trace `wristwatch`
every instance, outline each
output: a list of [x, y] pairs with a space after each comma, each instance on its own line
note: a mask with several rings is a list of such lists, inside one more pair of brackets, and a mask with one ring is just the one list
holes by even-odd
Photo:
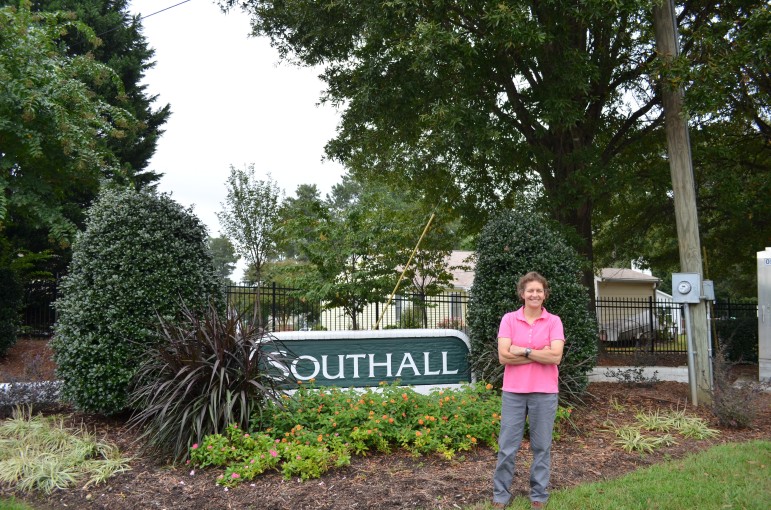
[[526, 348], [525, 351], [524, 356], [525, 358], [529, 358], [529, 356], [532, 351], [530, 348]]

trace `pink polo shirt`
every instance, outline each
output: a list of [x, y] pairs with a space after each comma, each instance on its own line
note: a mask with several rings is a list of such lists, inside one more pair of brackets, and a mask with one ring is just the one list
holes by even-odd
[[[498, 334], [498, 338], [510, 338], [513, 345], [539, 350], [550, 344], [552, 340], [564, 340], [563, 326], [559, 316], [549, 313], [544, 307], [540, 317], [534, 321], [532, 325], [527, 322], [524, 316], [524, 307], [515, 311], [505, 314], [501, 321]], [[534, 362], [523, 365], [505, 365], [503, 381], [503, 391], [515, 393], [558, 393], [558, 365], [546, 365]]]

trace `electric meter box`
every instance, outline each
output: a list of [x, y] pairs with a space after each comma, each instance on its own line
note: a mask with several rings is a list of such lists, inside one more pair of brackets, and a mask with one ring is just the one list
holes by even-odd
[[702, 285], [703, 290], [702, 297], [706, 300], [711, 301], [715, 301], [714, 282], [711, 280], [703, 280]]
[[672, 273], [672, 297], [674, 302], [679, 303], [699, 303], [701, 295], [702, 287], [701, 276], [697, 273]]

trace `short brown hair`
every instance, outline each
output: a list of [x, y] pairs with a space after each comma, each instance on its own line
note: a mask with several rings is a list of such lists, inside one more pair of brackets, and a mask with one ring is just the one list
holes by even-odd
[[519, 279], [517, 286], [517, 295], [521, 298], [522, 294], [523, 294], [528, 283], [533, 282], [537, 282], [541, 283], [544, 289], [544, 299], [548, 298], [550, 294], [550, 288], [547, 280], [539, 272], [531, 271], [526, 274]]

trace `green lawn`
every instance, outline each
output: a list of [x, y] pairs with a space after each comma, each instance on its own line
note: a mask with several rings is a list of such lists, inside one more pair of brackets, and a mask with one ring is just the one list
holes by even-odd
[[0, 510], [34, 510], [32, 507], [16, 500], [12, 499], [0, 499]]
[[[766, 510], [771, 507], [771, 441], [756, 441], [745, 443], [720, 445], [701, 453], [636, 471], [620, 478], [553, 492], [547, 510], [572, 510], [577, 509], [606, 510], [680, 510], [684, 509], [717, 510], [739, 509], [750, 510]], [[508, 507], [513, 510], [530, 508], [529, 500], [517, 496]], [[488, 503], [470, 507], [466, 510], [481, 510], [491, 508]]]

